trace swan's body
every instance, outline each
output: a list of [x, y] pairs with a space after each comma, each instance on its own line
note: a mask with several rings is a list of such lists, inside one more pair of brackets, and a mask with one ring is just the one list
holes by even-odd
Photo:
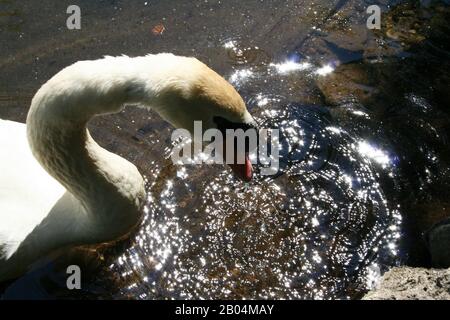
[[124, 105], [137, 103], [154, 110], [174, 126], [192, 130], [194, 120], [202, 120], [206, 129], [215, 127], [213, 116], [219, 116], [236, 123], [248, 123], [252, 120], [240, 96], [226, 81], [196, 59], [175, 56], [168, 53], [135, 58], [121, 57], [79, 62], [63, 70], [42, 86], [33, 99], [26, 125], [0, 119], [0, 281], [15, 277], [23, 273], [39, 258], [60, 248], [111, 241], [127, 234], [139, 221], [145, 196], [143, 179], [135, 166], [124, 159], [101, 148], [90, 136], [86, 128], [87, 122], [96, 115], [118, 112]]

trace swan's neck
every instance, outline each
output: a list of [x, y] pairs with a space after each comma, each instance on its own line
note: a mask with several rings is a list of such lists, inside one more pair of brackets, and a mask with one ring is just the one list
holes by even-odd
[[73, 214], [79, 215], [78, 220], [81, 227], [94, 242], [111, 240], [123, 234], [138, 222], [145, 195], [143, 180], [135, 166], [124, 159], [101, 148], [91, 137], [86, 127], [89, 120], [96, 115], [117, 112], [126, 104], [133, 103], [153, 104], [161, 108], [157, 101], [158, 93], [165, 89], [158, 85], [163, 80], [158, 78], [158, 72], [154, 76], [141, 69], [140, 62], [135, 59], [121, 57], [78, 63], [60, 72], [42, 87], [33, 99], [27, 120], [27, 128], [30, 145], [34, 155], [44, 168], [66, 188], [80, 202], [80, 211]]

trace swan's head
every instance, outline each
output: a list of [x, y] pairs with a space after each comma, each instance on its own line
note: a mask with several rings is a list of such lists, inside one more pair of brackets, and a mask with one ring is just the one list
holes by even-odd
[[[222, 77], [204, 64], [194, 58], [182, 58], [184, 63], [179, 64], [173, 73], [173, 77], [169, 77], [165, 79], [170, 84], [165, 86], [165, 91], [161, 96], [164, 106], [158, 111], [165, 119], [176, 127], [186, 129], [194, 136], [194, 125], [195, 121], [201, 121], [203, 132], [211, 128], [218, 129], [225, 134], [225, 129], [241, 129], [245, 131], [251, 128], [256, 128], [256, 123], [248, 111], [242, 98], [233, 86]], [[239, 153], [245, 152], [245, 164], [234, 163], [230, 165], [235, 174], [244, 181], [249, 181], [252, 177], [252, 167], [248, 155], [248, 150], [239, 150], [235, 149], [235, 159], [239, 158]], [[225, 158], [225, 150], [223, 153]]]

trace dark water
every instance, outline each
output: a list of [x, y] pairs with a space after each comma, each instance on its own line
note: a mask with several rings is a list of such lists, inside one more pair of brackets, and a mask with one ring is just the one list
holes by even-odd
[[[200, 1], [195, 2], [137, 1], [79, 1], [82, 11], [82, 31], [68, 31], [65, 26], [67, 2], [40, 1], [40, 5], [12, 1], [0, 1], [1, 59], [0, 118], [24, 121], [31, 97], [38, 87], [62, 67], [78, 60], [118, 54], [139, 55], [166, 51], [198, 57], [231, 81], [247, 102], [249, 110], [263, 126], [281, 128], [281, 171], [274, 177], [257, 176], [251, 184], [235, 181], [228, 169], [218, 166], [174, 166], [171, 161], [170, 127], [153, 114], [134, 108], [92, 121], [90, 129], [100, 144], [135, 163], [147, 178], [148, 200], [142, 225], [129, 238], [113, 246], [89, 252], [79, 250], [42, 262], [42, 267], [16, 281], [5, 291], [4, 298], [129, 298], [133, 299], [178, 298], [290, 298], [299, 299], [358, 298], [375, 283], [381, 272], [396, 264], [426, 265], [428, 261], [422, 233], [434, 223], [449, 215], [449, 92], [448, 6], [443, 1], [421, 6], [419, 2], [377, 1], [384, 11], [381, 31], [370, 31], [365, 26], [365, 10], [373, 1]], [[74, 293], [65, 289], [65, 268], [70, 264], [79, 264], [83, 271], [83, 290]], [[152, 28], [159, 24], [166, 26], [161, 35], [152, 34]]]

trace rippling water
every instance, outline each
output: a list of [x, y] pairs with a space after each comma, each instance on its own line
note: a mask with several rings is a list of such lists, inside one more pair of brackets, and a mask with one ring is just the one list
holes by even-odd
[[[388, 156], [370, 146], [367, 142], [358, 140], [330, 124], [322, 110], [294, 105], [282, 110], [265, 107], [263, 113], [271, 117], [263, 119], [266, 124], [279, 125], [282, 130], [282, 172], [274, 178], [257, 176], [254, 182], [246, 184], [236, 181], [228, 171], [223, 171], [210, 181], [205, 181], [205, 177], [196, 175], [197, 168], [175, 167], [176, 175], [159, 185], [155, 182], [149, 184], [150, 194], [146, 217], [133, 245], [109, 267], [115, 272], [122, 274], [128, 285], [121, 292], [126, 295], [148, 298], [317, 298], [350, 297], [372, 284], [373, 272], [380, 272], [380, 266], [395, 263], [401, 218], [396, 205], [388, 204], [378, 182], [379, 171], [392, 172]], [[161, 168], [155, 165], [155, 175], [148, 180], [157, 179]]]
[[[95, 36], [82, 34], [78, 42], [59, 46], [57, 51], [81, 45], [73, 60], [81, 59], [84, 46], [97, 53], [100, 44], [108, 43], [108, 54], [119, 48], [123, 54], [129, 46], [120, 42], [125, 38], [139, 49], [129, 49], [138, 54], [149, 53], [143, 46], [152, 28], [141, 30], [141, 26], [163, 23], [166, 29], [163, 35], [151, 39], [156, 51], [179, 50], [181, 54], [194, 54], [215, 67], [239, 90], [261, 127], [280, 129], [280, 170], [275, 176], [261, 176], [257, 169], [255, 180], [246, 184], [235, 179], [228, 168], [220, 166], [175, 166], [171, 160], [170, 128], [159, 119], [143, 111], [130, 108], [119, 114], [94, 120], [90, 129], [102, 145], [135, 163], [147, 179], [148, 198], [142, 223], [129, 239], [96, 251], [76, 251], [43, 263], [43, 267], [16, 281], [6, 292], [5, 297], [115, 298], [162, 299], [193, 298], [263, 298], [304, 299], [357, 298], [374, 285], [384, 270], [405, 260], [405, 213], [447, 212], [446, 189], [450, 172], [448, 162], [448, 113], [441, 108], [447, 98], [435, 99], [422, 83], [427, 83], [425, 69], [444, 64], [447, 51], [432, 39], [405, 68], [390, 61], [401, 61], [415, 53], [394, 40], [372, 35], [361, 36], [353, 19], [365, 19], [360, 2], [337, 1], [330, 7], [329, 2], [287, 1], [283, 8], [274, 1], [267, 4], [274, 13], [252, 14], [254, 7], [213, 4], [180, 5], [177, 11], [156, 2], [162, 12], [172, 12], [159, 20], [141, 15], [137, 24], [129, 27], [137, 33], [130, 39], [129, 32], [110, 34], [110, 28], [101, 27]], [[17, 119], [27, 113], [12, 102], [24, 103], [33, 90], [14, 97], [15, 75], [27, 76], [20, 72], [20, 60], [26, 65], [29, 56], [17, 55], [17, 63], [11, 57], [2, 64], [10, 67], [9, 87], [0, 93], [0, 102], [5, 101], [2, 117]], [[65, 268], [68, 263], [81, 264], [83, 272], [83, 291], [69, 293], [65, 288]], [[98, 7], [119, 20], [130, 21], [136, 10], [126, 11], [113, 0], [113, 6], [99, 3]], [[44, 57], [52, 53], [40, 52], [48, 65], [33, 61], [36, 79], [54, 65]], [[211, 8], [221, 18], [231, 17], [235, 23], [221, 25], [216, 18], [201, 25]], [[409, 45], [400, 28], [390, 32]], [[195, 33], [206, 29], [211, 33], [205, 38], [195, 38]], [[26, 17], [20, 24], [20, 38], [27, 36], [22, 29], [27, 27]], [[421, 82], [416, 86], [407, 82], [416, 75]], [[432, 83], [433, 89], [440, 93], [445, 85]], [[243, 28], [249, 28], [249, 35], [244, 35]], [[407, 21], [406, 33], [412, 28]], [[58, 61], [67, 59], [64, 53]], [[394, 77], [390, 68], [398, 71]]]
[[[198, 167], [174, 166], [170, 177], [160, 180], [161, 165], [154, 164], [153, 175], [149, 177], [149, 200], [146, 210], [146, 218], [131, 247], [109, 267], [113, 272], [122, 274], [126, 285], [118, 294], [143, 298], [277, 298], [287, 299], [336, 298], [350, 298], [370, 287], [384, 266], [396, 264], [401, 218], [396, 204], [388, 203], [378, 181], [380, 174], [394, 176], [395, 168], [390, 155], [358, 137], [352, 136], [332, 121], [326, 108], [288, 103], [285, 99], [267, 90], [249, 98], [249, 107], [262, 127], [281, 129], [280, 172], [268, 178], [257, 174], [253, 182], [246, 184], [236, 180], [227, 168], [219, 168], [218, 173], [205, 180], [206, 175], [198, 173]], [[258, 81], [279, 81], [290, 71], [304, 71], [306, 76], [332, 72], [332, 67], [313, 67], [311, 63], [261, 64], [257, 56], [267, 57], [258, 49], [239, 49], [234, 42], [225, 42], [224, 49], [237, 53], [248, 51], [255, 69], [237, 68], [229, 79], [243, 92], [246, 86], [254, 87]], [[240, 63], [238, 54], [228, 55]], [[169, 150], [164, 158], [171, 156]]]

